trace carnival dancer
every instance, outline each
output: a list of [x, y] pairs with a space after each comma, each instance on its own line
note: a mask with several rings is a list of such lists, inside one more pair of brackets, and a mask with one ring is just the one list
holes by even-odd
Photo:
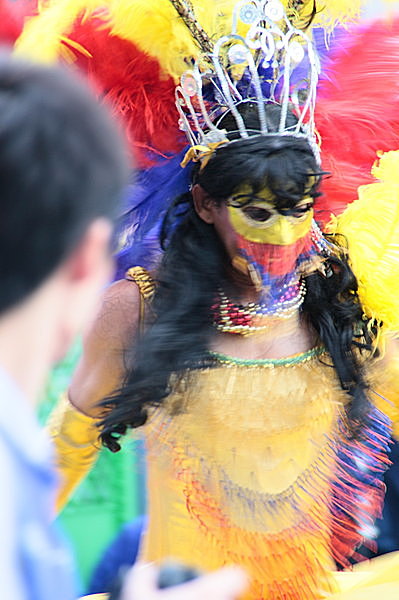
[[[161, 231], [164, 252], [153, 279], [142, 269], [129, 269], [126, 280], [113, 286], [86, 342], [85, 352], [70, 388], [70, 400], [82, 413], [79, 417], [70, 405], [63, 407], [54, 428], [65, 472], [76, 470], [81, 446], [85, 468], [91, 460], [96, 429], [90, 415], [101, 414], [101, 440], [112, 450], [119, 450], [119, 438], [130, 428], [142, 427], [148, 446], [149, 524], [141, 549], [143, 560], [162, 561], [168, 555], [205, 570], [233, 562], [243, 565], [252, 578], [248, 598], [275, 600], [375, 597], [384, 589], [385, 598], [398, 597], [397, 556], [366, 573], [341, 577], [334, 575], [334, 560], [347, 567], [357, 548], [370, 534], [383, 497], [382, 475], [388, 463], [390, 420], [374, 403], [381, 395], [395, 401], [395, 367], [376, 360], [386, 333], [398, 331], [396, 299], [388, 297], [398, 264], [395, 237], [399, 222], [392, 196], [398, 190], [393, 174], [397, 153], [383, 155], [373, 174], [382, 181], [365, 187], [360, 200], [347, 209], [331, 237], [324, 236], [313, 218], [323, 174], [314, 120], [319, 61], [312, 42], [298, 25], [298, 5], [288, 18], [281, 3], [271, 0], [223, 4], [223, 22], [231, 25], [220, 37], [207, 35], [194, 11], [209, 3], [171, 2], [168, 9], [176, 8], [197, 50], [194, 62], [181, 52], [171, 68], [185, 64], [176, 93], [180, 124], [191, 144], [181, 164], [186, 167], [193, 161], [189, 182], [168, 210]], [[119, 36], [122, 32], [129, 4], [109, 3], [107, 15]], [[62, 14], [62, 1], [43, 12], [42, 23]], [[391, 221], [388, 233], [377, 219], [375, 195], [383, 206], [382, 219]], [[369, 279], [379, 271], [382, 289], [375, 294]], [[34, 37], [34, 21], [21, 40], [21, 47]], [[150, 7], [133, 15], [157, 19]], [[347, 243], [351, 262], [360, 278], [358, 283], [349, 263]], [[160, 56], [161, 64], [171, 64], [170, 57]]]

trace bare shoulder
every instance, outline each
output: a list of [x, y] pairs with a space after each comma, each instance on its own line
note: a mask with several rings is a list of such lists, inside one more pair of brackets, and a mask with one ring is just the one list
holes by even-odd
[[140, 292], [138, 286], [133, 280], [121, 279], [110, 285], [104, 292], [104, 302], [111, 305], [116, 304], [122, 308], [130, 308], [140, 302]]
[[87, 336], [96, 336], [98, 343], [102, 340], [107, 344], [118, 336], [122, 339], [127, 338], [136, 330], [140, 322], [141, 302], [142, 300], [138, 286], [132, 281], [126, 280], [119, 280], [107, 288], [104, 293], [99, 310], [88, 332]]
[[97, 412], [98, 403], [119, 387], [124, 376], [129, 357], [133, 355], [141, 320], [141, 295], [138, 287], [133, 281], [125, 280], [120, 280], [108, 287], [103, 294], [98, 311], [84, 336], [83, 347], [83, 352], [72, 379], [69, 390], [69, 397], [73, 404], [83, 412], [94, 416]]

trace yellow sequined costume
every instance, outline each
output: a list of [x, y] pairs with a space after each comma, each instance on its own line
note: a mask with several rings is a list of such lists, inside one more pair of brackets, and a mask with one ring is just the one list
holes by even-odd
[[[386, 461], [383, 454], [389, 432], [384, 415], [375, 409], [366, 443], [350, 441], [345, 433], [343, 406], [346, 400], [333, 369], [328, 366], [329, 358], [319, 348], [307, 353], [283, 360], [243, 361], [215, 355], [219, 365], [213, 368], [190, 372], [182, 380], [163, 408], [155, 410], [146, 429], [149, 477], [149, 528], [145, 536], [142, 555], [145, 560], [158, 561], [168, 556], [204, 569], [212, 569], [224, 564], [235, 563], [244, 566], [253, 581], [248, 598], [274, 600], [317, 599], [338, 591], [332, 572], [334, 565], [332, 556], [344, 563], [352, 544], [360, 541], [359, 522], [365, 535], [378, 509], [384, 487], [376, 474]], [[370, 469], [366, 479], [353, 468], [356, 462], [359, 471]], [[374, 457], [369, 456], [373, 445]]]

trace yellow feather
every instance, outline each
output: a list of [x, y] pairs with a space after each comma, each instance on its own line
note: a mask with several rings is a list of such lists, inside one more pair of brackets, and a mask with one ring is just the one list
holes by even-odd
[[187, 69], [186, 57], [194, 57], [198, 54], [198, 50], [188, 29], [182, 21], [172, 5], [168, 2], [156, 0], [146, 0], [145, 4], [140, 0], [112, 0], [110, 8], [113, 34], [136, 43], [141, 49], [159, 60], [162, 68], [165, 72], [176, 77]]
[[[106, 9], [112, 33], [137, 45], [145, 52], [158, 60], [163, 72], [178, 79], [189, 66], [193, 58], [197, 58], [201, 51], [187, 27], [170, 2], [164, 0], [103, 0], [100, 4], [99, 0], [54, 0], [41, 7], [41, 13], [28, 22], [16, 45], [16, 52], [31, 58], [50, 62], [58, 59], [63, 50], [62, 41], [71, 31], [78, 16], [84, 14], [88, 18], [97, 9]], [[237, 0], [193, 0], [193, 5], [198, 21], [209, 37], [213, 40], [230, 31], [231, 27], [233, 9]]]
[[362, 5], [366, 4], [361, 0], [332, 0], [327, 3], [318, 2], [317, 11], [312, 25], [319, 25], [327, 29], [331, 30], [338, 24], [342, 24], [354, 22], [359, 18]]
[[28, 20], [21, 35], [15, 45], [15, 53], [28, 58], [44, 62], [54, 62], [62, 55], [67, 58], [69, 58], [65, 51], [66, 47], [61, 43], [71, 31], [76, 19], [79, 15], [90, 15], [98, 6], [98, 0], [65, 0], [57, 1], [53, 1], [46, 4], [40, 4], [40, 14]]
[[[327, 2], [324, 0], [316, 0], [316, 13], [312, 22], [312, 26], [321, 26], [330, 32], [338, 24], [343, 25], [358, 21], [362, 12], [362, 8], [366, 5], [368, 0], [330, 0]], [[299, 23], [306, 21], [309, 16], [312, 12], [313, 4], [313, 0], [303, 0], [298, 8], [299, 14]], [[292, 0], [282, 0], [285, 7], [293, 4]], [[393, 4], [396, 0], [383, 0], [383, 3], [389, 4]]]
[[[83, 13], [88, 17], [97, 9], [106, 9], [112, 26], [112, 33], [136, 44], [145, 52], [158, 60], [164, 74], [173, 76], [177, 80], [187, 68], [193, 58], [197, 58], [200, 51], [189, 30], [169, 0], [51, 0], [40, 6], [40, 14], [28, 22], [17, 44], [17, 52], [36, 59], [47, 61], [55, 61], [65, 48], [61, 39], [69, 34], [77, 17]], [[231, 31], [232, 16], [237, 0], [191, 0], [198, 22], [213, 42], [222, 35]], [[361, 6], [365, 0], [332, 0], [326, 4], [318, 4], [314, 24], [332, 28], [337, 22], [343, 23], [354, 20], [359, 15]], [[310, 15], [314, 0], [305, 0], [301, 4], [299, 17], [302, 22]], [[247, 27], [243, 25], [239, 32], [244, 35]], [[284, 5], [288, 6], [290, 0], [284, 0]]]
[[372, 170], [372, 174], [380, 181], [359, 188], [359, 199], [349, 206], [338, 219], [337, 233], [344, 235], [348, 241], [351, 264], [359, 284], [359, 296], [366, 315], [384, 323], [384, 331], [388, 333], [399, 333], [399, 150], [382, 154]]
[[[146, 0], [145, 4], [140, 0], [111, 0], [110, 9], [113, 34], [137, 44], [141, 49], [158, 60], [163, 71], [177, 80], [189, 67], [191, 60], [199, 57], [201, 50], [194, 40], [189, 30], [172, 5], [164, 0]], [[231, 16], [236, 0], [225, 0], [217, 2], [213, 0], [193, 0], [192, 2], [198, 22], [212, 41], [231, 30]]]

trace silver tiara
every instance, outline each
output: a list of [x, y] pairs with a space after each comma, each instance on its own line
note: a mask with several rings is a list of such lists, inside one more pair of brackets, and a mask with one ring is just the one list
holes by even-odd
[[[223, 117], [228, 111], [235, 120], [238, 138], [245, 139], [253, 135], [288, 135], [307, 138], [316, 154], [317, 141], [315, 133], [314, 116], [317, 83], [320, 70], [320, 63], [312, 41], [304, 32], [294, 26], [287, 16], [283, 4], [278, 0], [240, 0], [234, 8], [230, 33], [221, 37], [206, 48], [188, 70], [182, 76], [176, 90], [176, 103], [180, 118], [180, 128], [185, 132], [192, 147], [228, 143], [227, 133], [223, 128]], [[253, 102], [258, 112], [260, 128], [255, 131], [247, 129], [239, 107], [244, 102]], [[267, 103], [277, 103], [281, 108], [277, 132], [268, 128]], [[296, 117], [297, 123], [289, 125], [288, 118], [293, 113]]]

